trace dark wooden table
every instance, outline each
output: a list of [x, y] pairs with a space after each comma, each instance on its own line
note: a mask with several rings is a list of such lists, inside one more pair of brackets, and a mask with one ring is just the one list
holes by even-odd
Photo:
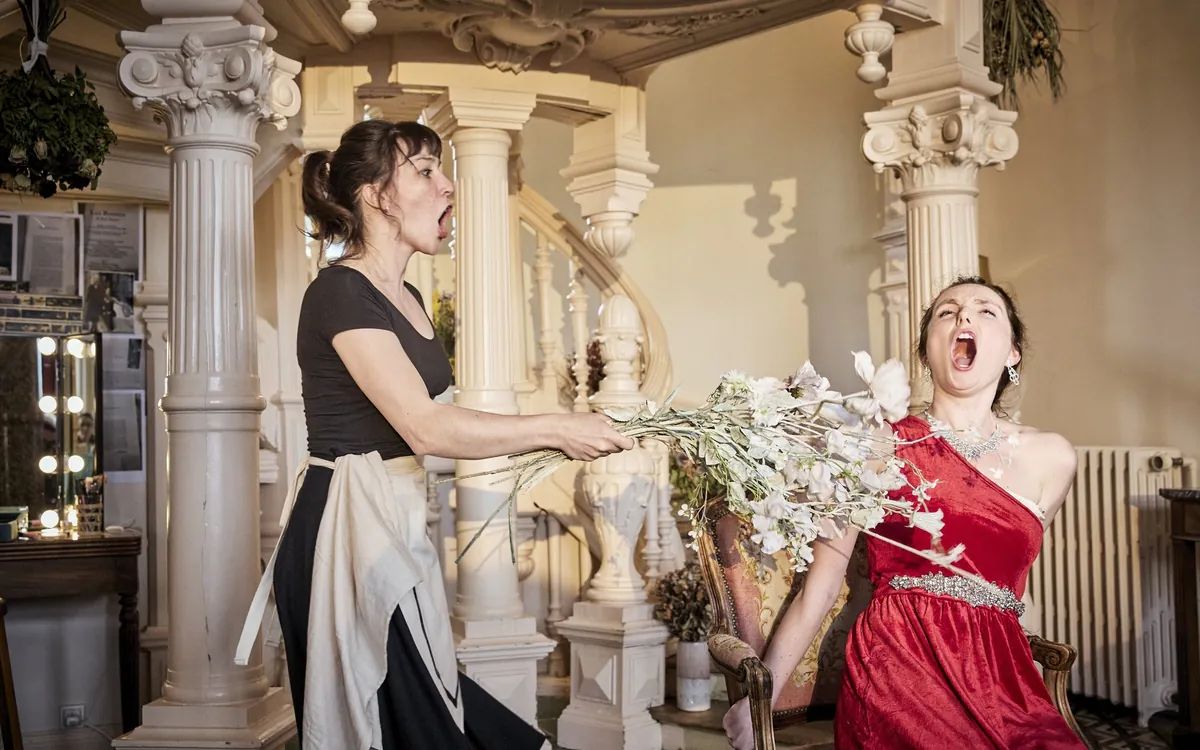
[[1177, 750], [1200, 749], [1200, 582], [1197, 563], [1197, 545], [1200, 541], [1200, 489], [1166, 489], [1159, 493], [1171, 503], [1171, 530], [1173, 550], [1175, 612], [1175, 636], [1176, 640], [1179, 720], [1172, 733], [1172, 747]]
[[139, 657], [140, 645], [138, 614], [138, 561], [142, 541], [140, 533], [127, 531], [25, 539], [0, 544], [0, 596], [8, 601], [105, 595], [117, 595], [120, 606], [119, 631], [120, 696], [123, 731], [128, 732], [140, 725]]

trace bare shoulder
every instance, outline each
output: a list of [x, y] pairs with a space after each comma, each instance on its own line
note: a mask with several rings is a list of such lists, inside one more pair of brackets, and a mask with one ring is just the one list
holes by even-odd
[[1051, 513], [1060, 506], [1075, 478], [1078, 460], [1074, 446], [1063, 436], [1057, 433], [1039, 430], [1028, 426], [1005, 423], [1017, 435], [1023, 464], [1036, 474], [1041, 490], [1041, 504]]

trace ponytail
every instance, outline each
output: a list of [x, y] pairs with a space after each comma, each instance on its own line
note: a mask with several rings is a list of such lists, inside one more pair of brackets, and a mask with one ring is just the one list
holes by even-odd
[[302, 176], [302, 196], [303, 208], [311, 223], [311, 229], [306, 233], [325, 247], [338, 243], [352, 244], [360, 234], [359, 222], [353, 211], [344, 206], [331, 194], [329, 175], [330, 164], [334, 155], [328, 149], [310, 153], [304, 160]]

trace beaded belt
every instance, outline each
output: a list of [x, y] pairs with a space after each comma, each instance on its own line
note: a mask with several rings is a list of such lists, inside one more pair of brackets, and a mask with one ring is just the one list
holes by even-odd
[[1023, 615], [1025, 607], [1012, 591], [1004, 587], [990, 586], [970, 578], [939, 573], [929, 573], [918, 577], [899, 575], [892, 578], [889, 584], [895, 589], [921, 589], [928, 593], [948, 596], [958, 599], [976, 607], [988, 606], [1016, 613], [1018, 617]]

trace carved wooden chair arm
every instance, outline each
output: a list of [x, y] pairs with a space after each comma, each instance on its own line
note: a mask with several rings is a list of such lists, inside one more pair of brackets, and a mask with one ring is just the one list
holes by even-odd
[[1077, 650], [1070, 645], [1054, 642], [1037, 635], [1026, 632], [1034, 660], [1044, 668], [1044, 677], [1046, 685], [1056, 708], [1077, 736], [1086, 743], [1068, 702], [1067, 689], [1069, 673], [1077, 657]]
[[[770, 671], [750, 646], [734, 636], [726, 634], [713, 634], [708, 639], [709, 653], [719, 667], [732, 675], [742, 684], [749, 701], [756, 750], [776, 750], [771, 704], [772, 700], [773, 683]], [[735, 700], [735, 696], [730, 696], [731, 701]]]

